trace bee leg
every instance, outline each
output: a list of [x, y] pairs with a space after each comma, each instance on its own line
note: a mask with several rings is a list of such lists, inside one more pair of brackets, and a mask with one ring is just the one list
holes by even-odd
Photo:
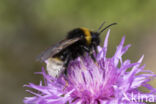
[[93, 48], [95, 50], [96, 56], [98, 52], [97, 47], [98, 46], [94, 45]]
[[89, 48], [85, 46], [81, 46], [81, 48], [85, 51], [89, 53], [90, 52], [90, 48]]
[[[96, 57], [95, 59], [93, 52], [89, 50], [91, 50], [91, 49], [85, 46], [80, 46], [87, 52], [88, 52], [93, 60], [96, 61]], [[96, 50], [95, 49], [95, 51], [96, 51]]]
[[94, 52], [90, 52], [90, 55], [92, 59], [96, 62], [96, 59], [93, 53]]
[[65, 69], [64, 72], [66, 76], [67, 74], [67, 70], [71, 57], [70, 59], [70, 54], [68, 54], [65, 61], [64, 60], [64, 65]]
[[[90, 48], [86, 46], [84, 46], [82, 45], [81, 47], [83, 51], [88, 52], [86, 53], [90, 53]], [[84, 55], [83, 56], [84, 58]]]
[[69, 61], [65, 63], [64, 68], [65, 66], [64, 74], [67, 75], [67, 69], [69, 62]]

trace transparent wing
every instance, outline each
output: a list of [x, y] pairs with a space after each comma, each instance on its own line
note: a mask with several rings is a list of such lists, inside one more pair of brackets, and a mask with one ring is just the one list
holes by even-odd
[[50, 47], [44, 51], [37, 57], [37, 61], [44, 61], [48, 59], [50, 57], [52, 57], [63, 50], [64, 49], [71, 45], [72, 44], [80, 40], [80, 38], [75, 38], [73, 39], [63, 40], [54, 45]]

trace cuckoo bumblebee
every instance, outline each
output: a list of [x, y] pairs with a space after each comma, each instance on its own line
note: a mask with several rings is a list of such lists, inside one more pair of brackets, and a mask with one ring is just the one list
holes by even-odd
[[47, 70], [49, 74], [50, 75], [54, 77], [58, 77], [62, 72], [66, 74], [67, 74], [67, 68], [70, 61], [75, 59], [79, 56], [83, 56], [85, 53], [89, 53], [93, 60], [95, 60], [93, 53], [97, 53], [97, 47], [100, 43], [100, 37], [99, 37], [102, 32], [111, 26], [116, 24], [117, 23], [113, 23], [109, 25], [102, 29], [104, 23], [102, 23], [98, 30], [95, 32], [90, 30], [86, 28], [77, 28], [69, 32], [65, 39], [52, 46], [46, 50], [42, 53], [41, 54], [38, 58], [38, 59], [47, 63]]

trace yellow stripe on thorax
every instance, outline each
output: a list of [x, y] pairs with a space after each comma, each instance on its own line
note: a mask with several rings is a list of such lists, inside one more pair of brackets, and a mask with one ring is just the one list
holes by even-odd
[[91, 41], [92, 39], [90, 31], [86, 28], [81, 28], [83, 31], [85, 36], [85, 40], [86, 39], [88, 44], [91, 44]]

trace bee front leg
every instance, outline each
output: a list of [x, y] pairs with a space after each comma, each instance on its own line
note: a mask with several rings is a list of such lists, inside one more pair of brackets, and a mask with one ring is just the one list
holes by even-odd
[[89, 53], [90, 52], [90, 48], [86, 46], [83, 46], [82, 44], [81, 48], [85, 51]]
[[93, 48], [95, 50], [96, 56], [98, 52], [97, 47], [98, 46], [94, 45]]
[[80, 46], [87, 52], [88, 52], [93, 60], [96, 61], [96, 58], [94, 57], [93, 50], [92, 52], [90, 48], [85, 46]]
[[92, 51], [90, 53], [91, 58], [95, 61], [96, 61], [96, 59]]

